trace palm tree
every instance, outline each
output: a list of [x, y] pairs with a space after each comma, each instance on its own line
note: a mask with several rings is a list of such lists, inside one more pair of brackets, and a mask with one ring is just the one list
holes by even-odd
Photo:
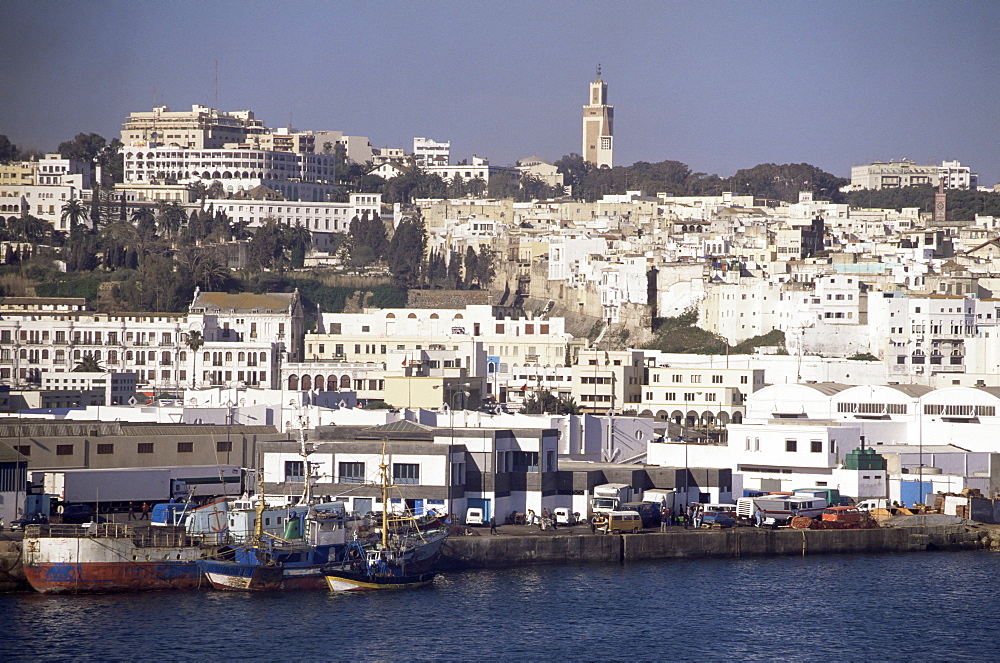
[[200, 349], [205, 343], [202, 332], [195, 330], [189, 332], [185, 342], [187, 346], [193, 352], [192, 375], [192, 388], [194, 388], [196, 384], [196, 372], [197, 356]]
[[175, 201], [166, 206], [162, 211], [159, 221], [161, 235], [169, 237], [173, 237], [181, 227], [186, 218], [183, 208]]
[[100, 364], [93, 354], [88, 353], [83, 355], [74, 367], [73, 372], [104, 372], [104, 368]]
[[224, 258], [216, 252], [202, 254], [197, 261], [194, 272], [195, 282], [204, 287], [206, 291], [214, 291], [221, 286], [226, 283], [230, 276], [230, 271]]
[[63, 205], [62, 210], [61, 219], [64, 223], [68, 221], [68, 228], [72, 229], [75, 226], [82, 223], [88, 216], [88, 210], [80, 200], [76, 199], [71, 199]]

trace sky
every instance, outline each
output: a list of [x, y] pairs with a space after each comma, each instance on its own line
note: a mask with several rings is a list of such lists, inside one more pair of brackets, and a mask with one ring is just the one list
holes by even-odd
[[677, 159], [696, 171], [727, 176], [760, 163], [809, 163], [846, 178], [852, 165], [906, 158], [925, 164], [957, 159], [980, 174], [980, 185], [1000, 183], [1000, 2], [855, 0], [595, 2], [554, 0], [493, 2], [256, 0], [147, 2], [0, 0], [6, 30], [0, 45], [0, 131], [20, 147], [49, 150], [81, 131], [116, 137], [127, 114], [164, 104], [177, 111], [198, 103], [226, 110], [251, 110], [269, 127], [341, 131], [370, 138], [372, 145], [411, 148], [413, 136], [451, 142], [453, 163], [476, 154], [502, 166], [531, 155], [554, 161], [581, 148], [581, 111], [599, 63], [615, 110], [615, 165]]

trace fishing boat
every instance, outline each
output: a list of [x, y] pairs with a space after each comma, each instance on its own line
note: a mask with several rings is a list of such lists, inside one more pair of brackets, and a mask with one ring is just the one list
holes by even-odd
[[[288, 517], [284, 538], [265, 532], [261, 525], [262, 517], [255, 518], [255, 532], [245, 544], [224, 546], [211, 556], [199, 560], [198, 564], [209, 583], [215, 589], [245, 591], [278, 590], [322, 590], [328, 588], [323, 574], [323, 567], [342, 558], [346, 545], [348, 520], [342, 503], [336, 502], [295, 508], [284, 512]], [[304, 537], [297, 536], [301, 528], [305, 528]]]
[[[149, 525], [143, 526], [114, 523], [91, 523], [80, 525], [32, 525], [27, 528], [23, 542], [24, 570], [28, 582], [37, 592], [49, 594], [68, 593], [113, 592], [198, 588], [202, 581], [196, 561], [217, 551], [225, 536], [225, 532], [201, 531], [182, 525]], [[199, 523], [213, 520], [206, 514], [219, 512], [218, 504], [213, 503], [193, 510]]]
[[[409, 533], [400, 531], [397, 518], [397, 527], [393, 527], [390, 513], [384, 513], [381, 519], [381, 539], [375, 542], [366, 542], [356, 539], [349, 544], [343, 558], [339, 563], [328, 565], [324, 572], [329, 589], [336, 592], [390, 589], [408, 589], [429, 585], [436, 575], [433, 569], [439, 555], [441, 547], [448, 534], [447, 530], [425, 531], [415, 526]], [[382, 487], [382, 505], [389, 508], [391, 483], [383, 445], [382, 461], [379, 470]]]
[[[307, 472], [301, 504], [285, 510], [268, 511], [264, 498], [263, 472], [258, 472], [257, 498], [252, 512], [242, 512], [252, 519], [253, 534], [245, 539], [235, 539], [233, 545], [222, 547], [215, 555], [198, 560], [198, 566], [212, 587], [219, 590], [250, 591], [328, 589], [323, 570], [324, 566], [339, 559], [346, 548], [348, 519], [344, 502], [313, 504], [311, 488], [312, 464], [308, 459], [310, 451], [305, 446], [304, 430], [300, 430], [301, 453]], [[283, 536], [266, 531], [265, 524], [271, 522], [281, 523], [284, 518]]]

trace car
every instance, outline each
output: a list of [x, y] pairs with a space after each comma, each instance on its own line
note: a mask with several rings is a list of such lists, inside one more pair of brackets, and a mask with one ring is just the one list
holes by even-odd
[[94, 510], [89, 504], [69, 504], [63, 506], [61, 514], [63, 524], [80, 524], [94, 521]]
[[41, 513], [36, 512], [15, 520], [10, 523], [10, 527], [11, 531], [24, 530], [27, 525], [44, 525], [49, 523], [48, 517]]

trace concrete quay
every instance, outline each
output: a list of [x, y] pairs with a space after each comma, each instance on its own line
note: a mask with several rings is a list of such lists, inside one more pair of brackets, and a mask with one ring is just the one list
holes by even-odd
[[729, 558], [825, 554], [896, 553], [936, 550], [961, 550], [1000, 547], [1000, 529], [977, 525], [928, 523], [866, 530], [774, 530], [740, 527], [724, 530], [688, 530], [673, 528], [664, 533], [656, 532], [616, 535], [591, 534], [588, 528], [561, 528], [553, 532], [540, 532], [516, 526], [503, 526], [499, 535], [489, 535], [486, 529], [474, 530], [478, 535], [449, 537], [443, 547], [440, 568], [448, 570], [509, 567], [552, 564], [623, 563], [632, 561], [704, 558]]

